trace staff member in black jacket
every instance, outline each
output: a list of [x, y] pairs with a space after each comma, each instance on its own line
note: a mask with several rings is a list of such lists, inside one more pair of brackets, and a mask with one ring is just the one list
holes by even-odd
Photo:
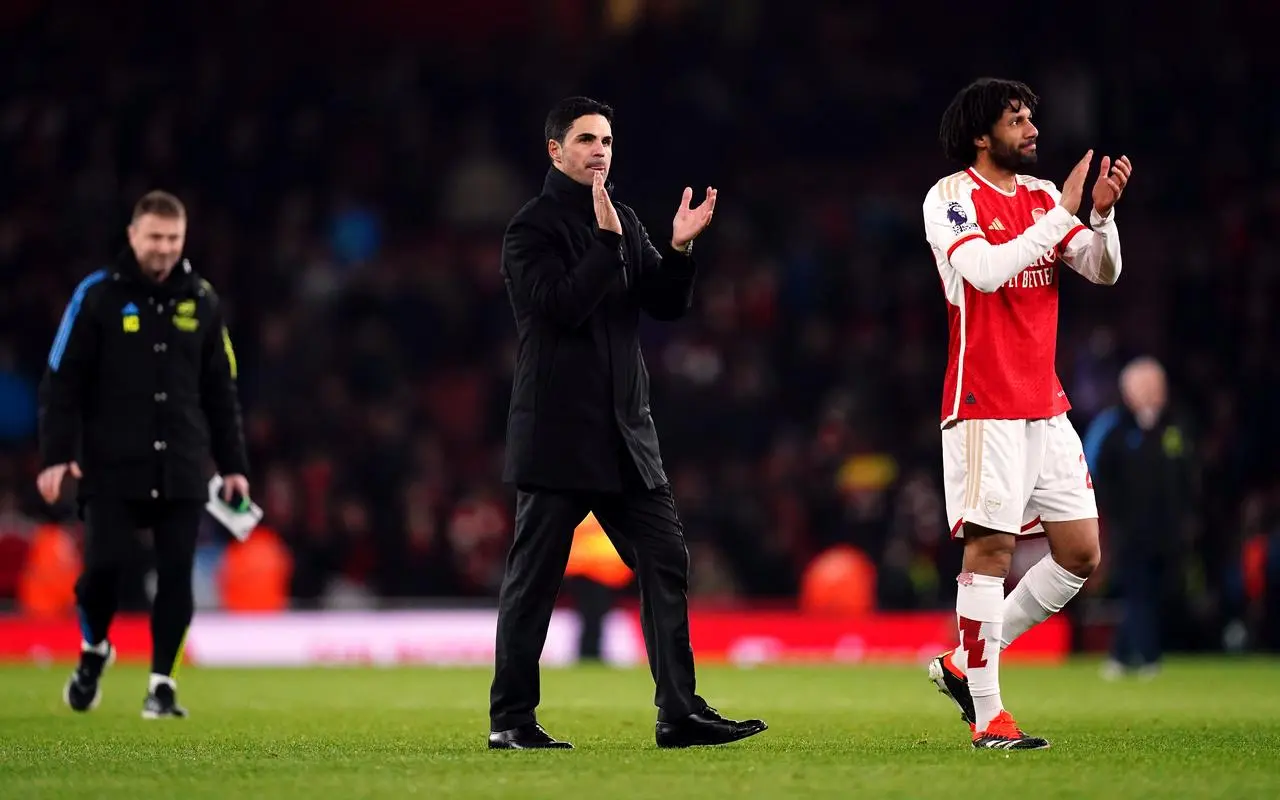
[[511, 220], [503, 244], [502, 267], [518, 333], [518, 354], [508, 421], [505, 480], [517, 487], [515, 536], [500, 593], [495, 676], [490, 692], [491, 749], [570, 748], [571, 744], [553, 739], [535, 721], [539, 696], [539, 662], [576, 527], [591, 511], [639, 579], [643, 632], [656, 688], [656, 742], [663, 747], [720, 744], [744, 738], [767, 728], [759, 719], [739, 722], [723, 718], [695, 694], [694, 660], [689, 637], [687, 598], [689, 561], [681, 524], [661, 458], [649, 401], [649, 378], [636, 334], [642, 310], [658, 320], [677, 320], [690, 308], [695, 273], [691, 243], [710, 223], [717, 193], [709, 187], [704, 202], [691, 209], [692, 190], [686, 187], [670, 235], [658, 250], [631, 208], [611, 202], [607, 180], [612, 157], [612, 108], [577, 96], [557, 103], [546, 120], [545, 137], [551, 163], [541, 195], [528, 202]]
[[1103, 675], [1114, 679], [1133, 667], [1146, 677], [1157, 673], [1161, 657], [1162, 604], [1186, 552], [1185, 535], [1195, 496], [1195, 476], [1191, 438], [1168, 408], [1166, 375], [1158, 361], [1145, 356], [1128, 364], [1121, 372], [1120, 384], [1123, 406], [1102, 411], [1091, 424], [1084, 438], [1085, 457], [1091, 474], [1097, 478], [1097, 501], [1113, 563], [1112, 574], [1120, 591], [1123, 613]]
[[106, 635], [116, 609], [120, 566], [140, 528], [152, 529], [158, 581], [151, 619], [153, 646], [150, 685], [141, 712], [147, 718], [187, 716], [177, 701], [173, 675], [194, 609], [192, 575], [198, 523], [207, 497], [209, 455], [224, 478], [226, 497], [248, 496], [247, 463], [236, 384], [236, 361], [217, 295], [182, 256], [187, 222], [185, 210], [178, 198], [156, 190], [138, 200], [128, 232], [129, 246], [112, 265], [88, 275], [76, 288], [57, 330], [40, 390], [40, 445], [43, 468], [37, 485], [46, 502], [57, 502], [65, 475], [80, 479], [79, 504], [86, 523], [84, 568], [75, 588], [83, 641], [79, 665], [64, 688], [64, 701], [77, 712], [93, 709], [100, 698], [99, 677], [115, 655]]

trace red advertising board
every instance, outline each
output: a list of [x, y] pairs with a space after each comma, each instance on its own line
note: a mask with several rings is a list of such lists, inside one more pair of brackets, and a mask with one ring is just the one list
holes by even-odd
[[[492, 664], [496, 615], [492, 610], [469, 611], [338, 612], [303, 612], [276, 614], [199, 613], [187, 637], [185, 656], [189, 663], [213, 666], [303, 666], [323, 664]], [[955, 635], [954, 616], [947, 612], [875, 614], [853, 619], [821, 618], [783, 611], [694, 611], [691, 615], [691, 638], [699, 663], [849, 663], [880, 662], [921, 663], [952, 645]], [[81, 638], [74, 619], [50, 621], [0, 616], [0, 661], [33, 662], [74, 659]], [[1007, 660], [1052, 662], [1063, 659], [1069, 651], [1070, 632], [1065, 620], [1054, 618], [1025, 634], [1004, 654]], [[606, 621], [603, 645], [605, 660], [621, 665], [642, 665], [645, 660], [638, 615], [629, 609], [613, 612]], [[116, 619], [110, 635], [122, 661], [144, 662], [149, 659], [150, 636], [147, 618], [130, 614]], [[555, 612], [542, 662], [551, 666], [574, 662], [580, 623], [572, 609]]]

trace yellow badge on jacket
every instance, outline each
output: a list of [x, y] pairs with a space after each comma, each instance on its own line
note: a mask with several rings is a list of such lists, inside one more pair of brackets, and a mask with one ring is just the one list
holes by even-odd
[[126, 333], [137, 333], [140, 329], [140, 320], [137, 306], [133, 303], [129, 302], [121, 309], [122, 317], [122, 330]]
[[193, 332], [197, 330], [199, 326], [199, 320], [193, 317], [181, 316], [176, 315], [171, 319], [175, 327], [184, 332]]

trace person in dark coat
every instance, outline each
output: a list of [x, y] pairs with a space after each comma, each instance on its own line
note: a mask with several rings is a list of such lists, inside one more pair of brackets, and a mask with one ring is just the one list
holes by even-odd
[[87, 276], [72, 294], [52, 345], [40, 389], [39, 437], [42, 466], [37, 485], [47, 503], [57, 502], [67, 476], [79, 480], [78, 505], [86, 522], [84, 567], [75, 587], [83, 645], [79, 665], [64, 688], [64, 700], [74, 711], [90, 711], [100, 700], [100, 677], [115, 655], [107, 633], [118, 606], [120, 581], [136, 549], [138, 529], [150, 529], [156, 557], [157, 589], [152, 606], [152, 667], [142, 715], [147, 718], [187, 716], [177, 703], [174, 676], [194, 610], [192, 573], [200, 519], [208, 496], [212, 465], [224, 478], [224, 500], [248, 503], [248, 466], [236, 380], [236, 360], [219, 296], [182, 255], [187, 225], [186, 209], [176, 196], [156, 190], [138, 200], [128, 230], [129, 244], [110, 265]]
[[1119, 378], [1123, 404], [1100, 413], [1091, 424], [1083, 441], [1090, 474], [1097, 479], [1097, 498], [1113, 564], [1112, 575], [1119, 589], [1123, 614], [1102, 674], [1113, 679], [1132, 669], [1147, 677], [1157, 674], [1163, 653], [1161, 634], [1173, 583], [1188, 549], [1185, 535], [1196, 495], [1195, 462], [1190, 431], [1169, 406], [1165, 372], [1157, 360], [1144, 356], [1125, 366]]
[[726, 720], [696, 694], [688, 615], [689, 556], [669, 480], [664, 470], [649, 399], [649, 378], [637, 335], [642, 312], [658, 320], [679, 320], [691, 306], [696, 271], [692, 243], [712, 220], [717, 191], [708, 186], [703, 203], [691, 208], [692, 188], [685, 188], [669, 235], [655, 245], [632, 209], [611, 199], [612, 108], [586, 97], [563, 99], [549, 112], [544, 131], [551, 163], [542, 192], [517, 212], [505, 232], [501, 264], [519, 338], [508, 422], [504, 480], [516, 488], [516, 528], [500, 593], [494, 677], [491, 690], [489, 746], [494, 749], [569, 748], [571, 744], [551, 738], [535, 720], [540, 697], [539, 661], [570, 552], [574, 529], [591, 511], [639, 581], [643, 632], [656, 688], [656, 737], [659, 747], [722, 744], [759, 733], [767, 727], [761, 720]]

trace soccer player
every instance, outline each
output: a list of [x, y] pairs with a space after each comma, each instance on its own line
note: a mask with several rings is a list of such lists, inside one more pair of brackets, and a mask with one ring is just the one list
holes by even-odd
[[[930, 678], [960, 709], [975, 748], [1044, 749], [1049, 742], [1023, 733], [1001, 702], [998, 671], [1001, 651], [1024, 632], [1061, 609], [1081, 588], [1100, 559], [1096, 503], [1081, 441], [1065, 414], [1071, 407], [1054, 369], [1059, 295], [1062, 263], [1096, 284], [1114, 285], [1122, 268], [1114, 209], [1132, 173], [1129, 159], [1103, 157], [1092, 193], [1091, 231], [1076, 218], [1093, 157], [1092, 149], [1074, 166], [1059, 193], [1053, 183], [1019, 173], [1036, 162], [1038, 131], [1031, 119], [1039, 98], [1022, 82], [983, 78], [960, 90], [942, 116], [940, 138], [945, 154], [965, 168], [935, 183], [923, 203], [924, 223], [948, 305], [950, 341], [941, 417], [946, 505], [953, 538], [963, 539], [964, 554], [957, 595], [959, 646], [930, 663]], [[1006, 599], [1004, 587], [1017, 537], [1044, 532], [1052, 553], [1033, 566]]]

